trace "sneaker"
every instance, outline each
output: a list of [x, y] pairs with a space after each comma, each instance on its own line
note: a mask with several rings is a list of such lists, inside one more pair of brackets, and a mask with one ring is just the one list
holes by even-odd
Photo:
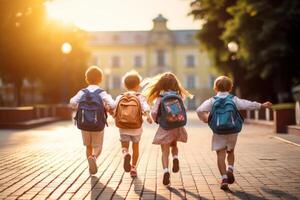
[[125, 171], [126, 172], [130, 172], [131, 168], [130, 162], [131, 158], [131, 156], [128, 152], [124, 157], [124, 160], [123, 167]]
[[173, 173], [177, 173], [179, 170], [179, 159], [178, 158], [174, 158], [173, 160], [173, 164], [172, 171]]
[[228, 179], [225, 178], [223, 179], [222, 180], [220, 188], [223, 190], [229, 190], [228, 183]]
[[230, 169], [227, 170], [227, 175], [228, 179], [226, 180], [228, 180], [228, 184], [233, 184], [235, 180], [235, 178], [232, 170]]
[[94, 156], [89, 156], [88, 158], [89, 170], [90, 174], [96, 174], [98, 170], [97, 168], [96, 159]]
[[163, 183], [165, 186], [170, 184], [170, 173], [169, 172], [165, 172], [163, 176]]
[[133, 178], [137, 177], [137, 174], [136, 167], [133, 167], [132, 165], [130, 172], [130, 176]]

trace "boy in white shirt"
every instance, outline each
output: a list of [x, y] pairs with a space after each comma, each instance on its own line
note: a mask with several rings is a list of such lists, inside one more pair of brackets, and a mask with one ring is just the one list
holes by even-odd
[[[234, 149], [237, 141], [238, 133], [223, 134], [225, 135], [214, 133], [212, 139], [212, 150], [217, 152], [217, 159], [218, 167], [222, 177], [221, 185], [221, 189], [226, 190], [228, 189], [228, 184], [232, 184], [235, 180], [233, 175], [234, 169]], [[233, 85], [231, 79], [225, 76], [220, 76], [215, 80], [214, 85], [214, 89], [216, 93], [216, 97], [222, 98], [226, 98], [230, 93], [232, 89]], [[272, 103], [268, 102], [263, 103], [263, 104], [242, 99], [235, 96], [232, 99], [232, 100], [238, 110], [252, 110], [264, 108], [271, 108]], [[199, 117], [203, 122], [208, 123], [209, 114], [212, 110], [213, 105], [216, 100], [214, 98], [210, 98], [202, 103], [197, 109], [197, 113]], [[227, 153], [228, 168], [226, 172], [226, 165], [225, 161], [226, 157], [226, 151]]]
[[[89, 170], [91, 174], [96, 174], [98, 169], [97, 168], [97, 164], [96, 162], [99, 155], [101, 154], [103, 142], [104, 130], [102, 131], [86, 131], [82, 130], [82, 135], [83, 143], [86, 147], [86, 156], [88, 160], [89, 166]], [[99, 85], [102, 81], [103, 74], [102, 70], [98, 67], [94, 66], [90, 66], [87, 70], [85, 74], [85, 79], [88, 85], [89, 86], [84, 89], [92, 93], [100, 89]], [[103, 105], [106, 109], [111, 110], [115, 108], [115, 103], [111, 96], [105, 91], [101, 91], [99, 94], [102, 100], [104, 105]], [[71, 104], [73, 108], [77, 108], [80, 100], [85, 93], [82, 89], [75, 96], [70, 99], [70, 104]]]
[[[125, 172], [130, 172], [131, 177], [137, 177], [136, 165], [138, 160], [139, 154], [139, 142], [143, 131], [142, 126], [143, 118], [142, 120], [142, 115], [146, 115], [148, 123], [152, 123], [152, 120], [150, 116], [150, 107], [147, 102], [145, 97], [137, 92], [140, 90], [141, 77], [136, 71], [132, 71], [125, 74], [123, 78], [123, 83], [127, 91], [123, 94], [119, 95], [116, 99], [116, 104], [115, 117], [116, 125], [119, 129], [120, 135], [120, 139], [122, 147], [122, 152], [124, 157], [124, 161], [123, 165]], [[133, 152], [132, 157], [132, 164], [130, 164], [131, 156], [128, 150], [130, 141], [132, 144], [132, 148]]]

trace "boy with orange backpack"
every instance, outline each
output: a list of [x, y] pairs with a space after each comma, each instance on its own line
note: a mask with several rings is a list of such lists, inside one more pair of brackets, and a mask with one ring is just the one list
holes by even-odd
[[[115, 121], [116, 126], [119, 128], [121, 145], [122, 145], [122, 152], [124, 157], [124, 161], [123, 165], [125, 172], [130, 172], [131, 177], [137, 177], [136, 166], [139, 154], [139, 143], [143, 129], [142, 128], [143, 119], [142, 118], [143, 115], [147, 116], [147, 120], [151, 125], [152, 121], [150, 114], [150, 107], [147, 102], [144, 96], [138, 93], [140, 89], [141, 77], [137, 72], [132, 71], [125, 74], [123, 78], [123, 83], [127, 91], [116, 98]], [[132, 148], [133, 152], [132, 157], [132, 164], [130, 164], [131, 156], [128, 149], [130, 141], [132, 144]]]

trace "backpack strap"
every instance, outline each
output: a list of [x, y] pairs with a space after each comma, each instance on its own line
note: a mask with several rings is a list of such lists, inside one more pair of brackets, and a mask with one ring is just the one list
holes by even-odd
[[[99, 88], [97, 89], [93, 92], [93, 93], [97, 95], [98, 95], [104, 91], [105, 90], [103, 90]], [[104, 109], [104, 115], [107, 120], [108, 116], [108, 115], [105, 108]], [[105, 124], [108, 128], [108, 124], [106, 119], [105, 122]], [[102, 100], [102, 99], [100, 96], [101, 100]]]
[[85, 93], [83, 94], [87, 94], [90, 93], [88, 89], [86, 88], [81, 90]]
[[93, 93], [95, 94], [99, 94], [103, 92], [105, 90], [103, 90], [99, 88], [100, 89], [96, 89]]

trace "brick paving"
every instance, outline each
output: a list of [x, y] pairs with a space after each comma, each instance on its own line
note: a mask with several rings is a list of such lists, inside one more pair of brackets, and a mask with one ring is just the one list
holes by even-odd
[[269, 129], [251, 125], [245, 125], [243, 133], [239, 137], [236, 152], [236, 182], [231, 187], [231, 192], [225, 192], [219, 189], [219, 174], [216, 164], [216, 154], [210, 150], [211, 133], [207, 126], [197, 121], [195, 114], [190, 114], [188, 128], [189, 138], [187, 144], [179, 144], [179, 154], [181, 169], [179, 173], [171, 174], [171, 186], [168, 188], [162, 185], [162, 172], [160, 147], [151, 143], [156, 129], [155, 125], [145, 125], [140, 147], [140, 159], [138, 165], [138, 178], [132, 180], [129, 175], [123, 171], [122, 164], [121, 148], [118, 139], [118, 131], [112, 124], [105, 131], [103, 151], [98, 161], [99, 171], [94, 177], [89, 175], [80, 133], [70, 122], [60, 122], [34, 129], [23, 131], [5, 130], [0, 131], [0, 199], [130, 199], [249, 199], [300, 199], [300, 147], [285, 143], [272, 137], [273, 135]]

